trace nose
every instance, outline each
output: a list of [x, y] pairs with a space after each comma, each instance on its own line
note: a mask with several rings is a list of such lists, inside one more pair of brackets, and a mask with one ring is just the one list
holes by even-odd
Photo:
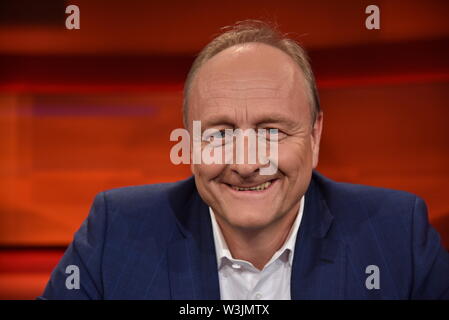
[[233, 160], [235, 160], [230, 165], [230, 169], [235, 173], [236, 173], [243, 178], [249, 178], [260, 173], [260, 169], [265, 166], [267, 166], [259, 162], [259, 157], [257, 153], [257, 143], [251, 142], [249, 141], [249, 137], [245, 136], [243, 139], [243, 143], [235, 143], [233, 147], [235, 156]]
[[231, 163], [230, 168], [233, 172], [237, 174], [243, 178], [249, 178], [258, 174], [260, 170], [261, 166], [260, 164], [251, 164], [245, 163], [243, 164], [232, 164]]

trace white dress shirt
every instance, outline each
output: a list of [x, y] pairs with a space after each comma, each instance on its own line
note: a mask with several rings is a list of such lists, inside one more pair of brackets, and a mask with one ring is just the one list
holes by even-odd
[[272, 257], [262, 270], [258, 270], [253, 264], [247, 261], [233, 258], [217, 222], [212, 208], [209, 208], [212, 224], [217, 261], [221, 300], [291, 300], [290, 287], [290, 283], [292, 266], [295, 244], [298, 230], [302, 219], [304, 204], [304, 195], [300, 201], [300, 208], [286, 240], [282, 246]]

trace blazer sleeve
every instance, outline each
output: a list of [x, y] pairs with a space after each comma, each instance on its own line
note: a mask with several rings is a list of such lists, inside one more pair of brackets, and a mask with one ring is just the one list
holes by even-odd
[[412, 229], [413, 233], [412, 246], [413, 244], [413, 280], [412, 299], [449, 299], [449, 252], [441, 245], [440, 236], [436, 231], [429, 223], [427, 215], [427, 209], [426, 205], [422, 199], [416, 197], [413, 215]]
[[79, 300], [86, 299], [103, 299], [102, 261], [107, 223], [107, 218], [106, 197], [104, 192], [97, 194], [88, 216], [74, 236], [74, 238], [58, 264], [53, 271], [44, 291], [37, 299], [41, 300], [50, 299], [75, 299]]

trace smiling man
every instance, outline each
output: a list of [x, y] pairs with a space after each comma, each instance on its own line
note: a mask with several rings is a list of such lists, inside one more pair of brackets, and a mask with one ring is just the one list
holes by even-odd
[[[420, 198], [406, 192], [333, 182], [316, 172], [323, 121], [314, 78], [305, 53], [301, 47], [266, 24], [255, 21], [245, 21], [234, 26], [208, 44], [196, 59], [186, 81], [184, 99], [184, 121], [186, 129], [193, 135], [193, 121], [201, 121], [202, 130], [214, 129], [218, 143], [225, 137], [227, 130], [275, 130], [278, 150], [276, 160], [249, 162], [249, 151], [245, 151], [243, 163], [192, 163], [193, 177], [177, 183], [123, 188], [103, 192], [97, 196], [87, 219], [80, 229], [54, 272], [41, 298], [55, 299], [424, 299], [449, 298], [449, 254], [441, 247], [438, 233], [428, 224], [426, 206]], [[67, 285], [67, 266], [79, 267], [79, 290]], [[260, 171], [275, 162], [276, 172], [266, 175]], [[208, 141], [202, 141], [202, 148], [206, 147]]]

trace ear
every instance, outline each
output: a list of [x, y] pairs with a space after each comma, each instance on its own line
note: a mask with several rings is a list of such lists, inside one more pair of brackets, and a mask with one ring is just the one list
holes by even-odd
[[317, 116], [317, 117], [312, 130], [311, 136], [312, 158], [312, 164], [314, 169], [317, 167], [318, 163], [320, 142], [323, 125], [323, 113], [321, 110]]

